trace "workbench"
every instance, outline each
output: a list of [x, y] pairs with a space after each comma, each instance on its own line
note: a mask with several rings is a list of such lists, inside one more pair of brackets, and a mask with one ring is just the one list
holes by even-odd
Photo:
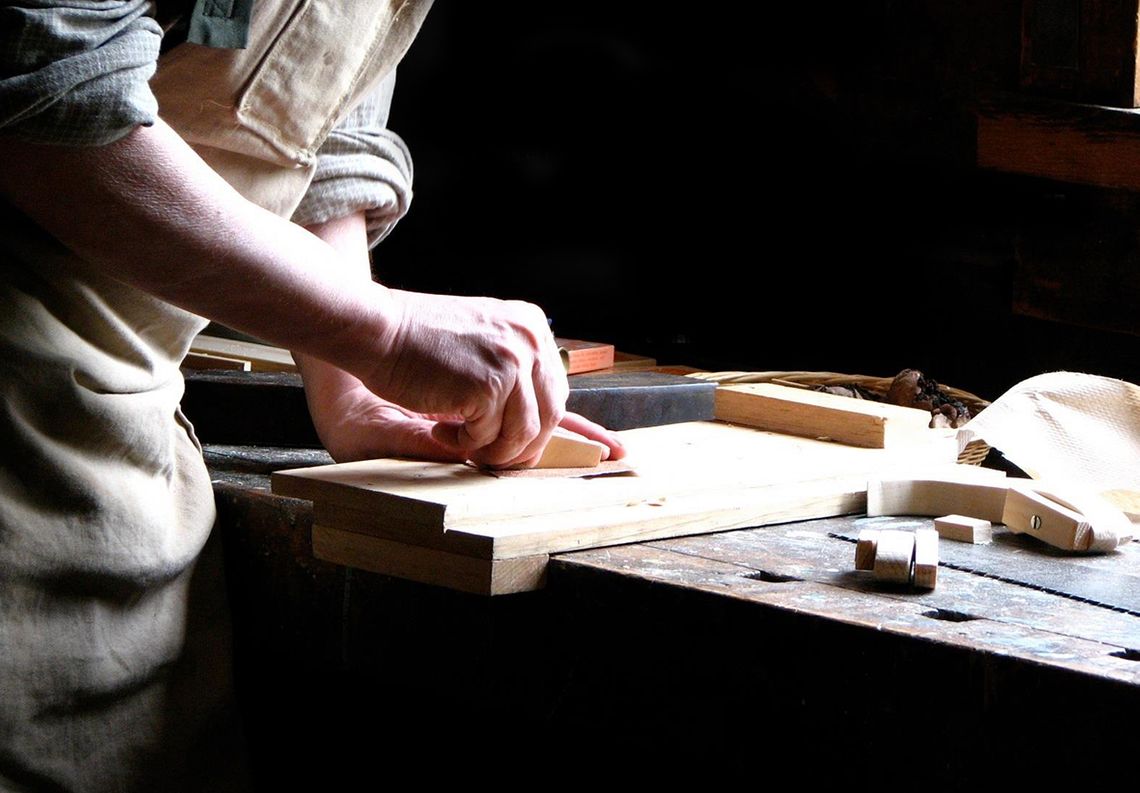
[[985, 576], [942, 565], [934, 592], [886, 585], [853, 571], [854, 537], [861, 527], [910, 527], [924, 519], [847, 516], [565, 553], [552, 558], [543, 591], [489, 598], [345, 568], [312, 558], [310, 502], [270, 495], [269, 471], [331, 462], [323, 450], [207, 445], [219, 507], [235, 618], [239, 692], [250, 722], [253, 753], [269, 785], [345, 781], [360, 773], [476, 774], [509, 782], [598, 768], [608, 762], [666, 779], [686, 769], [706, 775], [745, 774], [757, 784], [797, 780], [873, 783], [888, 787], [971, 782], [1088, 780], [1127, 747], [1140, 702], [1140, 614], [1026, 586], [1006, 571], [1030, 558], [1040, 574], [1069, 582], [1068, 590], [1093, 593], [1140, 582], [1140, 542], [1106, 557], [1067, 557], [1027, 538], [999, 533], [991, 546], [964, 546], [994, 564]]

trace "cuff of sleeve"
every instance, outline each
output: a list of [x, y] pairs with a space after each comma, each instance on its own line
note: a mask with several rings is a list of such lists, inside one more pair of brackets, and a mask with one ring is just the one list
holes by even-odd
[[377, 132], [343, 132], [334, 130], [321, 149], [312, 183], [293, 216], [293, 221], [302, 225], [321, 223], [364, 210], [367, 224], [369, 247], [373, 247], [386, 236], [406, 213], [411, 202], [413, 173], [412, 160], [404, 142], [388, 129]]
[[[161, 30], [153, 19], [142, 15], [138, 7], [116, 20], [99, 19], [102, 29], [86, 17], [70, 20], [73, 29], [85, 31], [85, 35], [69, 35], [55, 29], [64, 23], [49, 16], [29, 15], [23, 41], [13, 43], [0, 36], [6, 54], [0, 59], [0, 133], [32, 142], [66, 145], [102, 145], [121, 138], [138, 125], [153, 125], [158, 113], [157, 103], [147, 84], [153, 74], [161, 40]], [[41, 43], [42, 49], [31, 46], [28, 41]], [[51, 47], [59, 47], [59, 55], [53, 56]], [[79, 9], [71, 14], [81, 16]]]

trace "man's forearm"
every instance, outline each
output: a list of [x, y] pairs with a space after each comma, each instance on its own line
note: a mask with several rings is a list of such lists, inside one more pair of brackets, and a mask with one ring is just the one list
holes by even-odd
[[337, 362], [342, 367], [366, 366], [380, 354], [388, 324], [386, 289], [339, 266], [334, 249], [303, 229], [248, 202], [215, 173], [168, 127], [160, 122], [104, 147], [55, 147], [4, 141], [0, 144], [0, 189], [7, 199], [85, 259], [93, 262], [108, 274], [174, 304], [285, 347]]
[[73, 250], [111, 276], [178, 306], [343, 369], [374, 393], [414, 412], [459, 417], [440, 441], [450, 448], [473, 450], [477, 462], [506, 465], [535, 460], [563, 415], [568, 385], [543, 311], [524, 302], [394, 291], [337, 265], [335, 249], [303, 229], [250, 204], [220, 178], [167, 126], [160, 122], [106, 146], [92, 148], [52, 147], [4, 141], [0, 146], [0, 193]]

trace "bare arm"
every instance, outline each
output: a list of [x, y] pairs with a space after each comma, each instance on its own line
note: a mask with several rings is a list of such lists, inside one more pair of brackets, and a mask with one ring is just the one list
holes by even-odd
[[415, 412], [462, 416], [449, 440], [482, 463], [511, 464], [536, 459], [563, 413], [567, 388], [555, 346], [540, 309], [525, 303], [398, 292], [352, 274], [351, 268], [340, 267], [335, 249], [310, 233], [247, 202], [200, 160], [175, 132], [160, 121], [153, 127], [140, 127], [119, 141], [100, 147], [56, 147], [5, 140], [0, 145], [0, 193], [80, 255], [120, 280], [179, 306], [347, 371], [376, 393]]
[[[433, 432], [436, 421], [400, 408], [375, 396], [355, 376], [318, 358], [293, 352], [304, 382], [306, 397], [316, 430], [324, 446], [337, 461], [343, 461], [398, 456], [460, 462], [467, 458], [463, 449], [446, 445], [435, 437]], [[363, 211], [349, 216], [306, 228], [332, 246], [339, 254], [338, 263], [350, 276], [364, 283], [371, 281], [371, 268], [368, 254], [366, 225]]]

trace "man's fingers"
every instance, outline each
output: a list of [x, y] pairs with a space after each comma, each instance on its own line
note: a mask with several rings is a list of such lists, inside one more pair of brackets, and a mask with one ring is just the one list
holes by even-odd
[[442, 433], [443, 437], [437, 437], [435, 429], [437, 422], [422, 419], [410, 418], [405, 420], [394, 421], [383, 430], [384, 438], [378, 438], [375, 453], [368, 456], [389, 456], [406, 457], [444, 462], [463, 462], [467, 456], [464, 450], [452, 443], [453, 437], [448, 437], [446, 433]]
[[605, 459], [616, 460], [624, 458], [626, 454], [626, 449], [614, 434], [600, 425], [580, 415], [568, 412], [563, 417], [559, 426], [590, 439], [603, 443], [607, 446], [609, 453]]
[[472, 451], [486, 447], [493, 443], [500, 437], [503, 419], [502, 409], [497, 405], [489, 405], [483, 407], [475, 416], [467, 418], [459, 427], [457, 435], [457, 442], [460, 447]]
[[472, 459], [482, 464], [496, 466], [516, 465], [537, 454], [531, 448], [542, 433], [542, 424], [533, 384], [529, 377], [519, 377], [504, 404], [500, 434], [497, 440], [480, 450]]

